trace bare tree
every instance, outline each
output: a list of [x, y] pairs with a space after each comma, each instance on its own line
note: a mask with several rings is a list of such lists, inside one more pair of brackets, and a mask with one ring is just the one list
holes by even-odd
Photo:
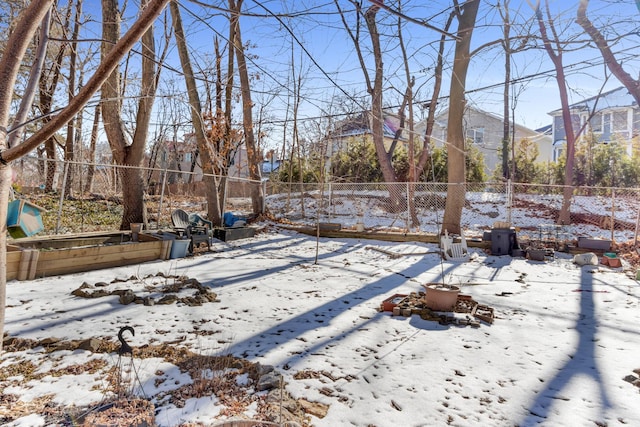
[[89, 150], [87, 161], [90, 163], [87, 170], [85, 185], [84, 190], [85, 193], [90, 193], [92, 188], [95, 171], [95, 164], [94, 166], [98, 134], [99, 125], [100, 121], [100, 104], [98, 104], [94, 111], [94, 117], [90, 135]]
[[503, 0], [503, 4], [497, 3], [498, 10], [502, 19], [502, 25], [503, 37], [499, 41], [505, 56], [504, 70], [503, 105], [503, 126], [502, 153], [502, 177], [508, 179], [514, 175], [516, 166], [515, 161], [511, 161], [511, 171], [509, 167], [509, 154], [515, 153], [515, 140], [513, 128], [514, 124], [511, 119], [512, 112], [514, 111], [517, 98], [516, 94], [512, 90], [512, 70], [513, 56], [518, 53], [530, 48], [529, 44], [530, 36], [530, 20], [528, 20], [520, 34], [513, 35], [512, 31], [514, 24], [512, 21], [510, 8], [511, 0]]
[[202, 111], [202, 107], [186, 43], [178, 2], [174, 0], [172, 0], [170, 4], [172, 19], [178, 50], [187, 88], [192, 121], [197, 145], [197, 153], [200, 158], [204, 175], [203, 180], [205, 184], [205, 189], [208, 207], [208, 216], [211, 221], [217, 225], [221, 225], [223, 205], [221, 206], [218, 189], [219, 187], [218, 177], [213, 175], [214, 169], [213, 164], [215, 153], [213, 153], [207, 138]]
[[[123, 216], [119, 229], [128, 229], [131, 223], [141, 223], [146, 222], [146, 210], [144, 204], [144, 181], [142, 172], [139, 168], [142, 164], [156, 90], [155, 38], [152, 25], [142, 37], [142, 73], [141, 90], [136, 118], [136, 127], [130, 144], [121, 118], [122, 110], [122, 89], [121, 74], [119, 70], [114, 70], [110, 75], [102, 88], [101, 104], [104, 126], [115, 163], [123, 167], [118, 168], [118, 173], [121, 183], [123, 198]], [[102, 54], [103, 58], [111, 52], [120, 36], [120, 14], [117, 0], [102, 0], [103, 20], [103, 31]]]
[[[580, 0], [579, 7], [577, 13], [577, 22], [591, 38], [594, 42], [599, 50], [607, 66], [611, 72], [626, 88], [633, 97], [637, 104], [640, 105], [640, 79], [634, 79], [624, 68], [621, 62], [618, 61], [610, 48], [609, 43], [602, 33], [597, 29], [589, 19], [586, 14], [589, 3], [589, 0]], [[640, 2], [636, 1], [638, 8], [640, 11]]]
[[17, 113], [14, 119], [14, 123], [18, 125], [10, 130], [7, 145], [9, 147], [16, 145], [21, 139], [24, 132], [24, 128], [23, 124], [26, 120], [37, 91], [38, 84], [38, 80], [42, 72], [47, 54], [47, 49], [51, 17], [51, 9], [49, 9], [42, 22], [39, 34], [38, 46], [36, 51], [33, 65], [30, 69], [29, 81], [22, 96], [22, 100]]
[[[51, 119], [54, 95], [62, 77], [62, 72], [63, 62], [67, 53], [68, 44], [64, 41], [49, 45], [53, 59], [48, 67], [43, 67], [38, 83], [39, 90], [38, 103], [38, 107], [45, 123]], [[51, 192], [54, 188], [54, 180], [57, 168], [57, 155], [58, 147], [63, 147], [64, 143], [58, 135], [51, 135], [38, 150], [39, 154], [46, 159], [41, 166], [46, 175], [44, 186], [46, 192]], [[67, 32], [70, 24], [70, 17], [73, 5], [69, 3], [63, 16], [64, 20], [61, 22], [57, 22], [58, 31]], [[57, 49], [54, 53], [53, 49]]]
[[[245, 145], [247, 152], [249, 172], [249, 177], [254, 181], [251, 185], [251, 194], [253, 213], [257, 215], [264, 212], [264, 201], [262, 194], [260, 163], [261, 163], [260, 154], [257, 149], [255, 135], [253, 127], [252, 105], [250, 82], [241, 34], [239, 22], [235, 24], [235, 33], [233, 41], [233, 45], [238, 66], [242, 99], [243, 113], [243, 125], [245, 141]], [[243, 0], [229, 0], [229, 5], [231, 13], [240, 16], [242, 3]]]
[[[573, 181], [575, 154], [575, 149], [576, 135], [569, 106], [569, 101], [567, 89], [567, 83], [563, 63], [563, 54], [564, 48], [555, 26], [553, 17], [550, 11], [548, 1], [545, 1], [547, 18], [546, 21], [540, 6], [540, 0], [533, 6], [539, 27], [544, 47], [554, 66], [556, 73], [556, 81], [558, 86], [567, 146], [563, 196], [563, 202], [558, 219], [558, 224], [570, 224], [570, 214], [571, 200], [573, 193]], [[548, 27], [551, 32], [553, 39], [549, 36]]]
[[409, 165], [408, 182], [412, 183], [408, 189], [409, 193], [407, 197], [409, 203], [408, 208], [411, 218], [411, 226], [416, 227], [421, 225], [415, 208], [415, 183], [417, 179], [415, 159], [414, 118], [414, 112], [413, 108], [414, 102], [413, 88], [415, 83], [415, 77], [411, 74], [408, 56], [402, 30], [402, 18], [398, 15], [397, 22], [399, 45], [401, 50], [404, 68], [405, 77], [407, 86], [405, 92], [399, 112], [400, 122], [399, 128], [396, 132], [393, 143], [395, 144], [403, 132], [405, 117], [405, 109], [408, 105], [408, 126], [409, 142], [408, 153]]
[[[350, 0], [355, 7], [357, 16], [354, 30], [348, 23], [344, 14], [337, 0], [334, 1], [339, 11], [344, 27], [353, 43], [366, 84], [366, 88], [371, 98], [371, 129], [373, 142], [385, 182], [397, 182], [397, 177], [391, 161], [393, 152], [387, 152], [384, 143], [384, 134], [383, 127], [384, 123], [383, 100], [383, 80], [384, 74], [382, 49], [376, 21], [377, 14], [381, 7], [375, 2], [363, 13], [361, 1]], [[361, 45], [360, 36], [362, 17], [366, 24], [372, 46], [374, 62], [374, 72], [372, 78], [367, 67]]]
[[503, 129], [502, 152], [502, 175], [504, 179], [509, 178], [509, 148], [510, 124], [509, 120], [510, 114], [510, 96], [511, 76], [512, 54], [510, 11], [510, 0], [504, 0], [503, 8], [499, 8], [503, 21], [503, 40], [502, 44], [505, 54], [505, 79], [503, 95]]
[[428, 109], [425, 132], [423, 139], [422, 150], [419, 156], [415, 174], [416, 177], [420, 177], [424, 171], [424, 169], [431, 156], [431, 139], [435, 122], [436, 109], [442, 85], [442, 80], [444, 64], [444, 52], [446, 45], [447, 34], [454, 18], [457, 15], [454, 9], [449, 15], [439, 41], [438, 50], [438, 54], [434, 71], [434, 83]]
[[460, 223], [462, 212], [466, 198], [465, 181], [465, 135], [463, 129], [463, 118], [466, 105], [465, 96], [467, 69], [470, 61], [470, 44], [479, 6], [479, 0], [469, 0], [460, 6], [455, 0], [455, 8], [458, 24], [456, 47], [450, 89], [450, 102], [448, 114], [447, 137], [448, 179], [448, 188], [441, 232], [447, 231], [451, 233], [460, 234]]
[[84, 107], [94, 93], [98, 90], [118, 64], [119, 60], [126, 54], [162, 11], [168, 0], [151, 0], [129, 30], [116, 44], [109, 55], [104, 57], [93, 76], [68, 105], [40, 129], [22, 143], [9, 148], [7, 146], [7, 131], [11, 101], [14, 95], [14, 86], [28, 46], [43, 18], [53, 3], [53, 0], [43, 0], [32, 2], [22, 11], [8, 40], [0, 62], [0, 336], [4, 329], [6, 293], [6, 227], [9, 192], [11, 181], [11, 169], [9, 163], [21, 157], [34, 149], [63, 126]]
[[[69, 58], [69, 68], [68, 97], [69, 101], [73, 99], [76, 91], [76, 74], [78, 62], [78, 36], [81, 26], [82, 0], [76, 0], [74, 10], [73, 29], [70, 37], [69, 46], [70, 51]], [[67, 123], [67, 131], [66, 140], [64, 146], [64, 159], [68, 162], [66, 167], [68, 168], [64, 185], [64, 193], [66, 197], [71, 197], [72, 184], [74, 175], [74, 168], [72, 162], [75, 158], [74, 144], [76, 141], [76, 131], [82, 128], [82, 114], [79, 114], [77, 118], [74, 118]]]

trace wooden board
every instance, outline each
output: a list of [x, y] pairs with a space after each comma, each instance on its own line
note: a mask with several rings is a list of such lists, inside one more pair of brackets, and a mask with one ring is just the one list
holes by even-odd
[[[118, 244], [131, 241], [131, 231], [117, 231], [115, 232], [92, 232], [88, 233], [48, 236], [42, 236], [20, 239], [16, 239], [11, 242], [14, 245], [21, 248], [44, 249], [53, 249], [74, 248], [86, 246], [94, 246], [104, 244]], [[139, 233], [139, 242], [154, 241], [158, 240], [158, 238], [146, 233]]]
[[111, 233], [92, 233], [31, 238], [18, 240], [7, 246], [7, 257], [6, 280], [29, 280], [34, 278], [73, 273], [140, 263], [160, 259], [166, 259], [172, 241], [160, 239], [151, 235], [140, 233], [139, 242], [130, 242], [130, 231], [120, 231]]
[[40, 251], [35, 274], [36, 277], [44, 277], [56, 275], [73, 273], [140, 263], [163, 258], [163, 244], [161, 240], [151, 242], [145, 242], [116, 245], [63, 249], [48, 251]]
[[6, 281], [17, 279], [19, 271], [22, 252], [19, 248], [12, 246], [7, 246], [6, 274]]

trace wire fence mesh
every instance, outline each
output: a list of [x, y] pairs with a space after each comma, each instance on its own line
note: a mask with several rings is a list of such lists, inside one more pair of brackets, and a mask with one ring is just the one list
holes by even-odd
[[[563, 186], [498, 183], [485, 183], [458, 185], [442, 183], [329, 183], [320, 185], [271, 183], [268, 187], [267, 206], [275, 218], [308, 225], [319, 223], [339, 223], [342, 228], [355, 229], [361, 224], [365, 229], [437, 234], [441, 231], [447, 195], [463, 192], [465, 201], [461, 217], [461, 225], [466, 237], [480, 237], [497, 224], [517, 227], [522, 238], [535, 240], [552, 225], [556, 225], [563, 202]], [[588, 236], [623, 242], [636, 239], [638, 230], [638, 219], [640, 204], [640, 189], [580, 187], [574, 189], [571, 200], [570, 221], [554, 228], [568, 239]]]
[[[507, 224], [517, 227], [522, 238], [538, 239], [552, 225], [556, 225], [563, 202], [563, 186], [500, 182], [455, 185], [442, 183], [285, 183], [266, 180], [260, 183], [229, 176], [224, 199], [224, 211], [246, 216], [252, 213], [251, 186], [264, 185], [264, 208], [273, 218], [289, 223], [311, 226], [320, 223], [337, 223], [341, 228], [438, 234], [441, 230], [447, 195], [465, 195], [460, 224], [467, 238], [479, 237], [497, 224]], [[117, 171], [123, 166], [42, 160], [34, 157], [24, 157], [13, 164], [13, 186], [17, 195], [45, 209], [43, 216], [46, 234], [118, 230], [122, 215], [122, 190]], [[580, 236], [597, 237], [622, 242], [637, 239], [640, 208], [640, 188], [578, 187], [573, 189], [569, 223], [554, 227], [555, 231], [574, 239]], [[203, 215], [208, 211], [202, 173], [174, 170], [141, 168], [145, 186], [144, 199], [148, 222], [145, 227], [149, 229], [171, 227], [171, 211], [178, 208]]]

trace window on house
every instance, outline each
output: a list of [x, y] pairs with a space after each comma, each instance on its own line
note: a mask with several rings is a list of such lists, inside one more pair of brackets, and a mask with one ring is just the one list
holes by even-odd
[[187, 162], [191, 162], [192, 160], [192, 153], [185, 153], [184, 156], [184, 161]]
[[562, 141], [556, 141], [553, 145], [553, 160], [554, 162], [558, 162], [562, 157], [566, 149], [566, 141], [560, 140]]
[[603, 114], [601, 113], [597, 113], [592, 117], [591, 122], [592, 131], [595, 133], [601, 133], [602, 131], [603, 119]]
[[605, 113], [604, 115], [603, 113], [603, 118], [602, 133], [607, 136], [611, 134], [612, 129], [611, 128], [611, 113]]
[[628, 131], [627, 115], [626, 111], [617, 111], [612, 113], [612, 125], [613, 123], [612, 132], [624, 132]]
[[467, 139], [469, 139], [472, 143], [477, 144], [483, 144], [484, 142], [484, 130], [483, 126], [478, 128], [468, 129], [466, 133]]

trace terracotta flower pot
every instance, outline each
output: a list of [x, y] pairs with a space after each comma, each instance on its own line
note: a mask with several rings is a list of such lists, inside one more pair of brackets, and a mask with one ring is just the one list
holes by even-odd
[[435, 283], [424, 284], [425, 292], [425, 305], [430, 309], [436, 311], [453, 311], [460, 291], [460, 287]]

